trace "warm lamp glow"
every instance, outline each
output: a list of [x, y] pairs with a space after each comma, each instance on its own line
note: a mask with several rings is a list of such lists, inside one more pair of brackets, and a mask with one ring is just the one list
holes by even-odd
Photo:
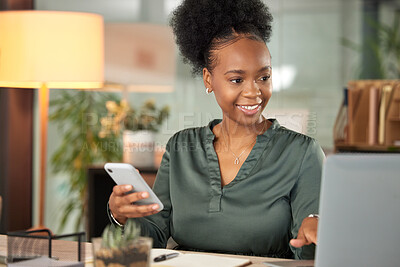
[[48, 88], [101, 88], [104, 77], [104, 39], [103, 19], [100, 15], [85, 13], [48, 11], [1, 11], [0, 16], [0, 87], [40, 88], [44, 82]]
[[40, 137], [40, 173], [39, 212], [39, 227], [44, 225], [46, 170], [47, 132], [49, 88], [80, 89], [89, 89], [102, 88], [104, 79], [104, 26], [102, 16], [94, 14], [71, 12], [47, 11], [1, 11], [0, 16], [0, 87], [17, 88], [39, 88]]

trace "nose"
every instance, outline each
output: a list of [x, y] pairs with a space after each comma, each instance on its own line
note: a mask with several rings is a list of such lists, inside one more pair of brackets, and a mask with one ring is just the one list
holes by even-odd
[[261, 95], [261, 90], [259, 86], [256, 81], [251, 81], [245, 88], [242, 93], [244, 97], [253, 98], [257, 97]]

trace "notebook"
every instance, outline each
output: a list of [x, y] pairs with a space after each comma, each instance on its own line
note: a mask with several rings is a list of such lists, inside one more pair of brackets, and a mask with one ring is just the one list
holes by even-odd
[[[321, 189], [320, 202], [320, 218], [318, 232], [318, 244], [316, 250], [316, 257], [315, 266], [321, 267], [354, 266], [366, 267], [371, 266], [400, 266], [400, 154], [371, 154], [353, 153], [351, 154], [339, 154], [328, 156], [324, 166]], [[294, 261], [290, 262], [282, 262], [266, 263], [266, 266], [313, 266], [307, 261]]]
[[[233, 267], [246, 266], [251, 264], [250, 260], [245, 258], [236, 258], [224, 256], [209, 255], [205, 254], [189, 253], [180, 253], [178, 257], [177, 257], [160, 262], [154, 262], [153, 260], [151, 266], [158, 267], [205, 267], [203, 266], [212, 267]], [[176, 250], [162, 249], [152, 249], [151, 254], [151, 259], [163, 254], [176, 253]]]

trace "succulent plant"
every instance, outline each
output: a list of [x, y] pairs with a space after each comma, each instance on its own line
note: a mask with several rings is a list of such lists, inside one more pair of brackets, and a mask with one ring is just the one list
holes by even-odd
[[150, 267], [150, 254], [152, 246], [152, 239], [147, 237], [141, 237], [140, 234], [141, 233], [139, 225], [133, 220], [128, 220], [123, 228], [112, 225], [108, 225], [103, 232], [101, 248], [95, 252], [95, 266], [102, 267], [128, 266], [131, 267]]
[[107, 226], [103, 232], [102, 236], [103, 240], [102, 243], [102, 247], [107, 248], [119, 248], [123, 247], [128, 246], [130, 242], [140, 237], [140, 226], [132, 220], [128, 220], [124, 228], [118, 227], [111, 224]]

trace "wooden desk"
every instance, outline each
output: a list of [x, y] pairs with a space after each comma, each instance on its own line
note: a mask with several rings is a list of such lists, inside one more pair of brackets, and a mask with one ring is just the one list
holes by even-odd
[[[57, 240], [52, 240], [53, 252], [54, 257], [65, 257], [72, 258], [75, 256], [77, 243], [73, 241]], [[202, 254], [217, 255], [227, 257], [246, 258], [251, 260], [252, 264], [247, 266], [256, 267], [267, 267], [263, 262], [268, 261], [291, 261], [287, 259], [281, 259], [262, 257], [247, 256], [233, 255], [224, 254], [206, 253]], [[83, 242], [83, 244], [85, 251], [83, 258], [85, 262], [85, 266], [89, 267], [94, 266], [93, 261], [92, 244], [88, 242]], [[0, 259], [7, 256], [7, 235], [0, 235]], [[191, 251], [187, 253], [203, 253], [201, 252], [193, 252]], [[6, 266], [6, 265], [0, 262], [0, 266]], [[185, 253], [185, 251], [181, 251], [179, 252]]]
[[[77, 259], [77, 242], [73, 241], [59, 240], [52, 240], [52, 256], [62, 259]], [[92, 244], [88, 242], [82, 242], [82, 248], [85, 250], [82, 256], [87, 266], [94, 266], [93, 261]], [[3, 259], [7, 257], [7, 235], [0, 235], [0, 266], [7, 266], [3, 263]]]

